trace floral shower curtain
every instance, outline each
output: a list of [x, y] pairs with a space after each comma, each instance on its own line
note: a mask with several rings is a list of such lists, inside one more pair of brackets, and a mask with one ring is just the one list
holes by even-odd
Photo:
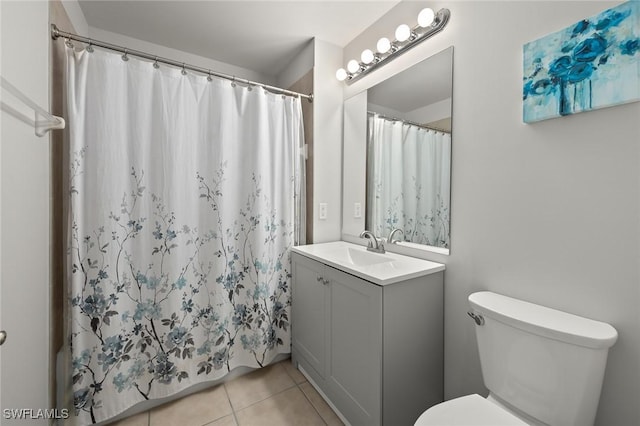
[[368, 119], [368, 159], [367, 228], [372, 230], [376, 235], [388, 236], [393, 229], [398, 228], [403, 229], [405, 241], [445, 248], [449, 248], [449, 222], [451, 134], [436, 131], [397, 120], [391, 120], [376, 114], [369, 114]]
[[141, 401], [169, 396], [197, 383], [219, 379], [238, 366], [260, 367], [269, 363], [277, 354], [289, 352], [290, 263], [289, 250], [301, 228], [303, 199], [302, 122], [300, 99], [269, 93], [259, 87], [243, 87], [219, 78], [209, 82], [206, 77], [163, 66], [156, 68], [151, 63], [96, 49], [92, 52], [68, 50], [68, 103], [70, 130], [70, 199], [68, 247], [69, 305], [67, 311], [75, 424], [89, 424], [109, 419]]

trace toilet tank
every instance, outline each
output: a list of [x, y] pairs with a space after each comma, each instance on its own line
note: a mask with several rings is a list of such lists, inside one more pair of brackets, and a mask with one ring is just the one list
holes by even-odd
[[595, 419], [606, 365], [608, 350], [617, 340], [617, 332], [611, 325], [490, 292], [480, 292], [469, 295], [469, 302], [473, 312], [483, 318], [477, 319], [476, 332], [484, 383], [497, 400], [515, 411], [548, 425], [592, 425]]

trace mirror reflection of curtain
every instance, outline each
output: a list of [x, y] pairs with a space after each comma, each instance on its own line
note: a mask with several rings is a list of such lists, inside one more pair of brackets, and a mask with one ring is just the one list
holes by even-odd
[[404, 241], [445, 248], [449, 248], [449, 227], [451, 135], [400, 121], [388, 119], [371, 113], [368, 117], [368, 154], [367, 179], [374, 184], [368, 185], [367, 202], [367, 228], [379, 236], [388, 236], [392, 229], [399, 228], [404, 231]]

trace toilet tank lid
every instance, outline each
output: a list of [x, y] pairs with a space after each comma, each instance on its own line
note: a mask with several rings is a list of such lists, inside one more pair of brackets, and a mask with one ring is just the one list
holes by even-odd
[[472, 293], [468, 299], [470, 304], [475, 311], [493, 319], [534, 334], [568, 343], [591, 348], [609, 348], [616, 342], [618, 334], [614, 327], [606, 323], [582, 317], [535, 304], [488, 291]]

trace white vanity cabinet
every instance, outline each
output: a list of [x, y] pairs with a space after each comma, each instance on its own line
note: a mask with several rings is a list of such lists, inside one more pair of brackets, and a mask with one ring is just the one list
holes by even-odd
[[310, 379], [328, 401], [351, 425], [412, 425], [422, 412], [431, 406], [443, 401], [443, 270], [383, 285], [372, 282], [341, 270], [323, 261], [295, 251], [292, 255], [293, 278], [292, 293], [292, 359]]
[[292, 252], [292, 268], [294, 280], [292, 287], [292, 345], [305, 358], [309, 371], [313, 370], [318, 375], [324, 379], [328, 355], [327, 350], [329, 342], [328, 325], [328, 317], [329, 297], [328, 284], [324, 284], [324, 273], [325, 267], [322, 263], [306, 258]]

